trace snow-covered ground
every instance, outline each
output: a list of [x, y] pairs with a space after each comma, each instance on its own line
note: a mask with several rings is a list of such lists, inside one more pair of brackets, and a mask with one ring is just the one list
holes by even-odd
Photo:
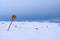
[[60, 23], [56, 23], [44, 22], [26, 22], [28, 21], [24, 22], [13, 22], [9, 31], [7, 31], [8, 28], [10, 24], [10, 22], [0, 21], [0, 40], [60, 40], [60, 24], [59, 26]]

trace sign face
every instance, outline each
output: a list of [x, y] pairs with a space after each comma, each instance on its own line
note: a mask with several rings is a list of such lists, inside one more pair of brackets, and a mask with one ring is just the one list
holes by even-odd
[[12, 17], [12, 20], [14, 20], [16, 19], [16, 15], [14, 15], [16, 14], [12, 15], [11, 19]]

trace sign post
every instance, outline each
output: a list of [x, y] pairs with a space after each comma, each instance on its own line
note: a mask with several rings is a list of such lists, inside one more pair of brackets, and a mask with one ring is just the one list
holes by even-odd
[[8, 28], [8, 32], [10, 28], [12, 23], [16, 18], [16, 17], [15, 13], [14, 16], [13, 14], [11, 18], [12, 20]]

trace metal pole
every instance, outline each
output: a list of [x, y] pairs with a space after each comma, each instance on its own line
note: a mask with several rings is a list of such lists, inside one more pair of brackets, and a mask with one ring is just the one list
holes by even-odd
[[12, 20], [8, 28], [8, 32], [10, 29], [11, 25], [13, 21], [14, 20]]

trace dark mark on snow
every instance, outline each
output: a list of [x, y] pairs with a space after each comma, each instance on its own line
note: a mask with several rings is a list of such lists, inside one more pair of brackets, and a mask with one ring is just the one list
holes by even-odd
[[48, 26], [45, 27], [48, 28]]
[[17, 28], [17, 26], [14, 27]]
[[38, 28], [34, 28], [37, 30], [38, 30]]
[[2, 24], [4, 24], [3, 22]]

